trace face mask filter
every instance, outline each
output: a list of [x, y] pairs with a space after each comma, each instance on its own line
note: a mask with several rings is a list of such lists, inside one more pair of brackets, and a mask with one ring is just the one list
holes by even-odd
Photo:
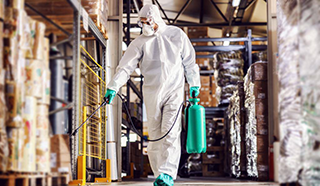
[[152, 36], [154, 34], [154, 30], [153, 25], [149, 25], [145, 24], [143, 26], [143, 35], [148, 36]]

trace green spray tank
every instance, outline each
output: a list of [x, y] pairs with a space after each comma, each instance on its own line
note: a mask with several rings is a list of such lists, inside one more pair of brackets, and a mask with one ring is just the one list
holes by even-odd
[[198, 98], [194, 95], [193, 94], [191, 99], [189, 99], [189, 103], [185, 110], [185, 115], [187, 123], [186, 122], [187, 130], [187, 142], [186, 149], [189, 154], [194, 153], [205, 153], [207, 148], [206, 137], [206, 128], [205, 111], [204, 107], [197, 103], [201, 100]]

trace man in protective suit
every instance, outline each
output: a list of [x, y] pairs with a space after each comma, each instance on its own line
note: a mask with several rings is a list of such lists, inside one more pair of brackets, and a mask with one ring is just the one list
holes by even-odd
[[146, 5], [139, 11], [139, 24], [143, 29], [143, 34], [131, 42], [120, 62], [115, 75], [108, 85], [105, 97], [109, 99], [110, 104], [119, 89], [126, 83], [130, 76], [137, 66], [138, 62], [142, 74], [144, 77], [143, 91], [147, 114], [147, 121], [148, 133], [151, 139], [156, 139], [166, 134], [173, 124], [178, 113], [176, 124], [168, 135], [162, 140], [155, 142], [149, 142], [147, 150], [150, 164], [154, 174], [157, 178], [154, 183], [155, 186], [164, 185], [172, 186], [176, 178], [181, 152], [180, 138], [181, 128], [181, 115], [178, 111], [180, 106], [184, 100], [185, 75], [190, 88], [190, 96], [194, 92], [197, 97], [199, 93], [200, 83], [199, 67], [195, 62], [195, 51], [186, 34], [180, 28], [173, 26], [167, 26], [162, 19], [158, 8], [154, 5]]

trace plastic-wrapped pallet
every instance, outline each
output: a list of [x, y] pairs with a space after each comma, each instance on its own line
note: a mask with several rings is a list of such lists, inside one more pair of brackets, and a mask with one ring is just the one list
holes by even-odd
[[277, 6], [278, 34], [278, 48], [279, 52], [278, 63], [278, 71], [280, 88], [279, 93], [279, 115], [280, 137], [280, 144], [279, 179], [280, 183], [289, 183], [298, 181], [298, 176], [302, 165], [301, 161], [302, 135], [302, 129], [300, 121], [302, 117], [301, 106], [301, 86], [299, 74], [299, 25], [299, 4], [296, 0], [291, 1], [278, 1]]
[[240, 117], [240, 103], [238, 94], [238, 90], [236, 90], [232, 96], [230, 98], [230, 104], [228, 110], [229, 111], [228, 116], [230, 123], [229, 130], [230, 136], [231, 156], [231, 174], [236, 177], [240, 177], [241, 173], [240, 165], [241, 147], [241, 139], [240, 130], [241, 126]]
[[247, 115], [246, 132], [245, 139], [246, 143], [247, 159], [247, 175], [250, 177], [258, 177], [257, 166], [256, 161], [257, 157], [256, 144], [257, 139], [256, 136], [256, 127], [255, 106], [255, 98], [253, 93], [254, 91], [254, 85], [250, 80], [250, 75], [251, 69], [249, 69], [246, 76], [244, 78], [245, 103], [245, 107], [247, 111]]
[[6, 110], [5, 96], [4, 94], [5, 82], [4, 78], [5, 72], [1, 65], [0, 68], [0, 172], [6, 172], [7, 168], [9, 152], [8, 146], [8, 142], [5, 124], [6, 116], [7, 108]]
[[301, 88], [302, 116], [303, 116], [301, 125], [303, 126], [302, 137], [302, 170], [300, 178], [301, 185], [318, 185], [320, 182], [320, 81], [320, 45], [319, 43], [320, 39], [319, 32], [320, 26], [319, 22], [320, 12], [320, 0], [307, 0], [300, 3], [299, 39], [299, 71], [301, 83]]
[[107, 32], [107, 28], [108, 10], [108, 0], [84, 0], [80, 3], [82, 3], [82, 5], [85, 9], [89, 15], [95, 22], [96, 24], [99, 28], [104, 34]]
[[262, 181], [265, 181], [269, 179], [268, 152], [268, 106], [267, 87], [268, 83], [267, 78], [267, 63], [260, 61], [253, 64], [249, 69], [244, 79], [245, 102], [244, 105], [247, 111], [247, 118], [245, 128], [246, 153], [247, 155], [246, 159], [247, 163], [247, 176], [257, 178]]
[[225, 53], [217, 53], [215, 54], [216, 66], [215, 76], [217, 80], [218, 87], [217, 88], [217, 97], [219, 101], [220, 105], [221, 104], [229, 103], [229, 99], [237, 88], [237, 82], [243, 79], [243, 69], [244, 61], [243, 61], [241, 53], [232, 51], [233, 52]]

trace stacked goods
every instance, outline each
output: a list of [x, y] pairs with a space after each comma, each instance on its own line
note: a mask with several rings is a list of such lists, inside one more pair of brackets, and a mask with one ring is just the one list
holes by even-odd
[[280, 183], [289, 183], [299, 181], [301, 185], [319, 185], [320, 169], [320, 134], [320, 111], [319, 100], [320, 96], [319, 71], [320, 67], [319, 62], [319, 55], [320, 51], [319, 42], [319, 1], [313, 0], [308, 0], [298, 4], [297, 1], [281, 1], [277, 2], [278, 38], [279, 56], [277, 61], [278, 63], [279, 86], [280, 130], [280, 145], [281, 151], [279, 165], [279, 179]]
[[230, 155], [230, 160], [228, 160], [230, 166], [229, 170], [225, 170], [235, 177], [246, 177], [246, 165], [245, 138], [244, 140], [245, 132], [245, 123], [244, 100], [244, 92], [243, 81], [238, 81], [237, 89], [231, 97], [227, 113], [228, 121], [227, 119], [228, 125], [227, 132], [230, 139], [228, 139], [227, 151]]
[[51, 172], [56, 173], [56, 172], [63, 173], [71, 173], [71, 163], [70, 146], [70, 142], [69, 135], [55, 135], [51, 137], [50, 142], [50, 146], [51, 152], [50, 156], [51, 162]]
[[188, 159], [188, 170], [189, 174], [194, 174], [198, 173], [202, 171], [202, 165], [201, 154], [191, 154]]
[[210, 93], [210, 76], [200, 76], [201, 86], [200, 93], [198, 97], [200, 98], [200, 103], [198, 103], [204, 107], [210, 107], [211, 103], [211, 98], [212, 100]]
[[222, 121], [220, 120], [207, 120], [206, 128], [207, 136], [207, 152], [202, 154], [202, 172], [203, 176], [222, 176], [223, 174], [223, 165], [224, 153], [224, 149], [221, 145], [221, 142], [223, 134], [223, 125], [221, 125]]
[[315, 185], [319, 184], [320, 174], [320, 150], [319, 146], [320, 142], [320, 85], [319, 81], [320, 77], [319, 69], [320, 71], [320, 49], [319, 42], [320, 38], [319, 34], [319, 19], [320, 15], [319, 8], [319, 1], [309, 1], [311, 0], [299, 4], [301, 7], [300, 20], [299, 24], [300, 26], [299, 33], [300, 39], [299, 54], [300, 52], [299, 61], [299, 68], [301, 84], [301, 98], [303, 114], [302, 123], [304, 125], [303, 136], [302, 155], [303, 167], [301, 175], [301, 185]]
[[268, 82], [267, 79], [267, 62], [255, 62], [249, 69], [247, 74], [244, 79], [245, 101], [244, 105], [246, 110], [247, 116], [245, 128], [245, 136], [247, 160], [247, 175], [250, 177], [257, 178], [260, 180], [269, 180], [268, 151], [268, 110], [267, 87]]
[[252, 59], [253, 63], [259, 61], [267, 61], [267, 51], [261, 51], [257, 52], [253, 52], [252, 55]]
[[141, 162], [142, 152], [140, 147], [139, 149], [140, 143], [138, 142], [130, 142], [130, 163], [135, 163], [133, 164], [139, 165]]
[[[6, 172], [7, 168], [9, 151], [8, 145], [8, 141], [6, 131], [5, 124], [7, 113], [5, 98], [5, 73], [3, 57], [3, 31], [2, 33], [3, 27], [3, 22], [0, 22], [0, 31], [1, 29], [0, 36], [0, 172]], [[4, 20], [4, 2], [0, 0], [0, 18]]]
[[129, 108], [131, 116], [136, 118], [140, 120], [141, 118], [141, 112], [142, 114], [141, 109], [141, 108], [138, 103], [130, 103]]
[[216, 88], [216, 84], [215, 80], [213, 76], [200, 76], [201, 83], [201, 87], [199, 96], [198, 96], [200, 99], [200, 105], [204, 106], [205, 107], [216, 107], [217, 105], [217, 99], [215, 93]]
[[242, 80], [243, 78], [243, 68], [244, 62], [242, 58], [242, 56], [240, 52], [231, 52], [227, 53], [217, 53], [215, 54], [216, 66], [215, 76], [217, 80], [217, 85], [218, 85], [216, 94], [218, 98], [220, 104], [224, 104], [229, 103], [231, 97], [233, 93], [237, 88], [237, 82]]
[[227, 111], [229, 124], [229, 136], [230, 138], [229, 143], [230, 141], [229, 151], [231, 160], [230, 161], [230, 171], [232, 176], [236, 177], [240, 177], [241, 173], [241, 167], [240, 165], [241, 159], [240, 157], [242, 152], [241, 145], [242, 141], [241, 136], [241, 128], [242, 126], [240, 114], [241, 109], [240, 106], [240, 101], [239, 90], [235, 90], [233, 94], [230, 98], [230, 101], [229, 106]]
[[82, 1], [81, 2], [83, 7], [87, 12], [92, 19], [96, 24], [97, 26], [104, 35], [106, 38], [107, 36], [107, 27], [108, 9], [108, 0], [84, 0]]
[[9, 171], [32, 172], [38, 171], [41, 172], [49, 172], [48, 166], [49, 164], [49, 141], [48, 106], [50, 103], [50, 78], [48, 64], [49, 60], [48, 41], [44, 38], [45, 32], [45, 25], [32, 19], [25, 14], [23, 1], [6, 1], [5, 7], [3, 48], [4, 50], [2, 58], [4, 63], [2, 65], [4, 69], [0, 68], [1, 76], [5, 70], [5, 95], [7, 110], [6, 122], [9, 148], [9, 161], [7, 167]]
[[[208, 34], [208, 27], [189, 27], [188, 30], [188, 37], [191, 38], [204, 38], [209, 37]], [[209, 58], [198, 58], [197, 57], [196, 62], [202, 70], [211, 70], [212, 68], [210, 64], [210, 62]], [[193, 42], [192, 45], [195, 46], [208, 46], [208, 42]], [[196, 55], [209, 55], [209, 52], [196, 52]]]

